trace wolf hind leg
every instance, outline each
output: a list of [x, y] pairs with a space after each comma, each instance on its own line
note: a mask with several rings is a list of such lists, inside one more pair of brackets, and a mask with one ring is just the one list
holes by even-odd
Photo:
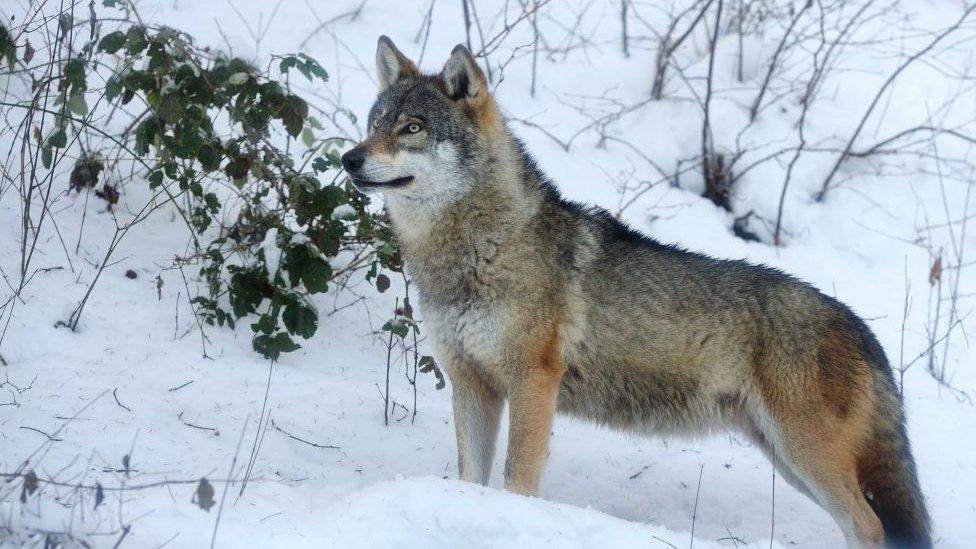
[[788, 469], [791, 474], [782, 476], [792, 483], [797, 482], [805, 488], [804, 492], [829, 513], [842, 531], [849, 547], [861, 549], [880, 549], [884, 542], [884, 533], [881, 522], [864, 496], [858, 479], [856, 435], [850, 425], [829, 428], [816, 418], [808, 417], [803, 420], [778, 422], [779, 438], [776, 445], [771, 445], [774, 463], [780, 460], [784, 469]]
[[881, 522], [865, 498], [860, 488], [854, 465], [845, 465], [839, 468], [832, 466], [814, 468], [811, 472], [811, 482], [818, 497], [820, 505], [828, 511], [843, 531], [849, 548], [880, 549], [883, 545], [885, 537]]
[[458, 463], [459, 475], [462, 480], [486, 485], [490, 477], [503, 401], [503, 397], [485, 382], [472, 366], [455, 362], [449, 366], [448, 371], [452, 386], [454, 417], [458, 448]]
[[790, 465], [782, 456], [778, 455], [773, 445], [752, 421], [746, 422], [746, 424], [741, 426], [741, 429], [751, 442], [762, 451], [765, 456], [773, 465], [777, 473], [793, 487], [819, 505], [819, 501], [805, 481], [792, 469]]

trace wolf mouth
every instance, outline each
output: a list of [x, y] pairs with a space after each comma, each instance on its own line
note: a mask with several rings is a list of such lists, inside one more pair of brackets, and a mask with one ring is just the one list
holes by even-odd
[[353, 178], [353, 182], [358, 186], [379, 187], [401, 187], [408, 184], [414, 180], [414, 176], [404, 176], [386, 181], [371, 181], [357, 178]]

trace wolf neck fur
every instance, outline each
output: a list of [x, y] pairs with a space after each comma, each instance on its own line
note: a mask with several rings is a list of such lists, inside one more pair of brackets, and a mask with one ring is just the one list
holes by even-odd
[[480, 248], [479, 243], [489, 241], [497, 243], [514, 235], [534, 216], [543, 198], [541, 190], [524, 184], [527, 159], [503, 123], [499, 122], [501, 127], [482, 138], [474, 155], [475, 160], [459, 173], [448, 176], [456, 179], [443, 186], [451, 190], [434, 197], [419, 198], [405, 193], [392, 192], [386, 195], [386, 203], [395, 232], [406, 253], [408, 262], [414, 262], [429, 254], [441, 257], [450, 250], [460, 252]]

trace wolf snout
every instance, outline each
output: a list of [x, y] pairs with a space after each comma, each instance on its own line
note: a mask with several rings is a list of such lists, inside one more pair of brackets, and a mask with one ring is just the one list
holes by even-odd
[[353, 174], [363, 167], [366, 159], [365, 152], [361, 147], [357, 146], [342, 155], [341, 159], [343, 167], [348, 174]]

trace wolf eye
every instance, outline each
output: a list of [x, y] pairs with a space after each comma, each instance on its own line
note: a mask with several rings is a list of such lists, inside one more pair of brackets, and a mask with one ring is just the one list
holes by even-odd
[[416, 123], [411, 123], [405, 128], [406, 132], [406, 133], [413, 134], [418, 133], [422, 128], [420, 124]]

